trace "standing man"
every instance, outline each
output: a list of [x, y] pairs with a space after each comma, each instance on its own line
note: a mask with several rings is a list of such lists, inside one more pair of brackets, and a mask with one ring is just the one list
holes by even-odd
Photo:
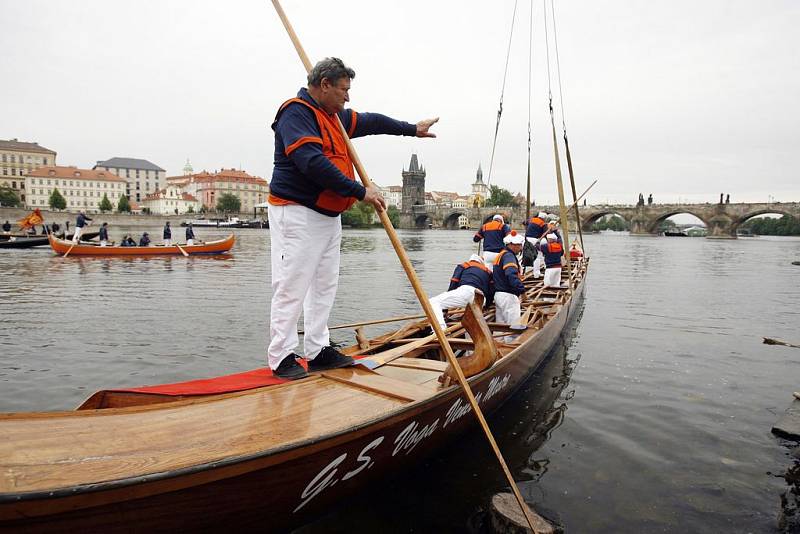
[[100, 228], [99, 233], [100, 246], [105, 248], [108, 244], [108, 229], [107, 231], [108, 224], [107, 222], [103, 222]]
[[[544, 212], [539, 212], [536, 216], [532, 217], [528, 222], [526, 229], [525, 240], [526, 238], [525, 248], [531, 253], [523, 255], [523, 262], [524, 266], [533, 266], [533, 276], [536, 280], [542, 276], [541, 269], [543, 262], [543, 257], [541, 253], [538, 249], [538, 242], [547, 229], [548, 224], [546, 221], [548, 215]], [[534, 259], [531, 263], [526, 263], [525, 258], [533, 255]]]
[[186, 244], [190, 246], [194, 244], [195, 235], [194, 234], [191, 221], [187, 225], [185, 232]]
[[171, 222], [167, 221], [163, 230], [163, 236], [164, 246], [171, 246], [171, 230], [170, 223]]
[[492, 266], [495, 258], [503, 247], [504, 239], [511, 231], [510, 227], [504, 223], [504, 219], [501, 215], [497, 214], [487, 223], [483, 224], [473, 237], [473, 241], [477, 243], [484, 239], [483, 250], [483, 258], [488, 267]]
[[541, 250], [544, 256], [546, 266], [544, 280], [544, 287], [551, 288], [562, 288], [561, 283], [562, 257], [564, 253], [563, 245], [558, 240], [558, 236], [554, 233], [547, 233], [546, 239], [542, 239]]
[[84, 211], [80, 211], [77, 217], [76, 222], [76, 227], [75, 232], [73, 236], [72, 243], [78, 243], [83, 232], [84, 227], [88, 226], [89, 222], [86, 221], [92, 221], [92, 219], [87, 216]]
[[302, 309], [304, 317], [304, 358], [309, 360], [309, 370], [316, 371], [350, 365], [353, 360], [331, 347], [327, 323], [337, 290], [340, 258], [341, 222], [339, 215], [360, 199], [380, 210], [387, 206], [376, 187], [365, 188], [357, 181], [345, 140], [337, 124], [340, 119], [350, 138], [379, 134], [436, 137], [428, 130], [438, 119], [423, 120], [414, 125], [374, 113], [358, 113], [344, 107], [349, 100], [349, 89], [355, 73], [339, 59], [331, 57], [318, 62], [308, 76], [308, 88], [301, 88], [297, 95], [280, 106], [272, 126], [275, 133], [274, 168], [270, 188], [268, 211], [271, 237], [272, 299], [268, 363], [275, 376], [288, 379], [303, 378], [308, 374], [296, 360], [301, 357], [294, 352], [298, 344], [297, 323]]
[[485, 297], [484, 306], [490, 306], [494, 295], [494, 285], [492, 277], [492, 270], [487, 267], [480, 256], [473, 254], [467, 262], [457, 265], [450, 281], [449, 290], [430, 299], [431, 305], [439, 323], [443, 330], [447, 327], [443, 313], [443, 309], [462, 307], [468, 304], [474, 300], [476, 291], [482, 292]]
[[496, 322], [507, 324], [518, 324], [521, 316], [520, 296], [526, 291], [521, 279], [517, 256], [521, 251], [524, 240], [523, 235], [513, 232], [504, 239], [506, 247], [497, 254], [493, 266], [493, 279], [495, 287], [495, 294]]

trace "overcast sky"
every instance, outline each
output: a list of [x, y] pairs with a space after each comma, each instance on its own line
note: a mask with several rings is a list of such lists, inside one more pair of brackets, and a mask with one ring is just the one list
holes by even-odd
[[[800, 1], [625, 1], [555, 0], [555, 8], [566, 121], [579, 191], [598, 178], [588, 202], [635, 202], [639, 191], [658, 201], [716, 201], [723, 191], [734, 201], [800, 200], [797, 163], [800, 117]], [[35, 141], [58, 152], [58, 164], [85, 167], [114, 156], [144, 158], [166, 169], [169, 176], [179, 174], [188, 156], [196, 171], [234, 167], [270, 179], [274, 139], [269, 126], [280, 103], [293, 95], [305, 82], [304, 70], [270, 2], [263, 0], [214, 1], [162, 0], [115, 1], [1, 0], [3, 17], [0, 139]], [[428, 172], [426, 189], [468, 192], [479, 161], [487, 177], [514, 0], [491, 2], [374, 1], [347, 2], [284, 0], [283, 5], [311, 59], [338, 55], [357, 72], [350, 94], [353, 110], [376, 111], [411, 122], [440, 115], [436, 140], [381, 136], [357, 140], [356, 147], [372, 179], [382, 185], [401, 184], [400, 172], [415, 151]], [[527, 164], [529, 2], [519, 0], [492, 183], [516, 191], [524, 192]], [[533, 196], [540, 205], [557, 200], [547, 98], [543, 4], [536, 0], [533, 9]], [[560, 141], [561, 109], [556, 78], [553, 82]]]

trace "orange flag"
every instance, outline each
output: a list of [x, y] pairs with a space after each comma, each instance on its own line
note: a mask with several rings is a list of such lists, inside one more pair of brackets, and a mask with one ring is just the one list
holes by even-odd
[[30, 214], [22, 219], [19, 220], [18, 223], [22, 229], [26, 229], [38, 224], [43, 224], [44, 220], [39, 208], [37, 208]]

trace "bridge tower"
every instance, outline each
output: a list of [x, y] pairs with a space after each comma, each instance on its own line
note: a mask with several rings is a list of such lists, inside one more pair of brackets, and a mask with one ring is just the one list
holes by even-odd
[[427, 227], [425, 203], [425, 182], [426, 172], [424, 168], [419, 165], [418, 159], [416, 154], [412, 154], [408, 170], [402, 170], [402, 197], [401, 220], [401, 228], [412, 228]]

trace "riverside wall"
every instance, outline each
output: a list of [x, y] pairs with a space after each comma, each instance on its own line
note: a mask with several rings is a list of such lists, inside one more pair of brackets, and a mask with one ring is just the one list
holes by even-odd
[[[110, 226], [123, 226], [144, 227], [163, 226], [166, 221], [170, 222], [173, 227], [184, 221], [197, 219], [204, 215], [198, 214], [164, 215], [141, 214], [99, 213], [88, 213], [89, 217], [93, 219], [91, 227], [98, 227], [104, 222], [108, 222]], [[39, 208], [47, 225], [55, 221], [63, 228], [66, 221], [70, 222], [70, 228], [74, 228], [77, 216], [76, 212], [46, 210]], [[23, 208], [0, 207], [0, 224], [7, 220], [17, 229], [16, 222], [30, 214], [32, 210]], [[243, 219], [253, 219], [253, 213], [229, 214]], [[205, 214], [204, 218], [225, 218], [221, 215], [210, 214]], [[262, 218], [260, 213], [257, 218]]]

